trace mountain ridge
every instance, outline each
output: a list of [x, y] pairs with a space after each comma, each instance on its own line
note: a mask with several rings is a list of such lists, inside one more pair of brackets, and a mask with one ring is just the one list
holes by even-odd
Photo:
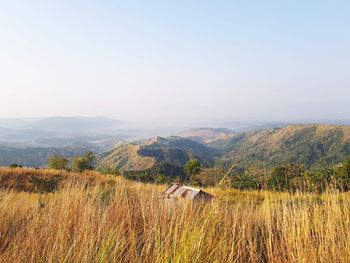
[[[196, 140], [177, 136], [163, 137], [156, 137], [138, 145], [138, 149], [132, 153], [139, 158], [153, 158], [153, 165], [168, 164], [175, 166], [182, 166], [190, 159], [197, 159], [202, 163], [204, 167], [211, 167], [216, 165], [225, 166], [229, 166], [233, 164], [244, 167], [257, 166], [262, 166], [271, 167], [291, 163], [296, 163], [303, 164], [309, 167], [315, 167], [340, 162], [350, 156], [350, 126], [311, 124], [307, 125], [302, 124], [298, 125], [291, 125], [281, 128], [265, 129], [254, 131], [235, 133], [222, 139], [211, 141], [207, 143], [200, 143]], [[103, 167], [103, 159], [99, 164]], [[148, 165], [147, 169], [153, 168]], [[134, 158], [127, 158], [126, 159], [131, 160]]]
[[255, 132], [251, 132], [241, 133], [226, 140], [220, 140], [209, 144], [209, 146], [221, 151], [223, 155], [221, 160], [230, 163], [235, 163], [247, 166], [261, 164], [270, 166], [288, 163], [302, 163], [308, 166], [317, 166], [329, 164], [332, 162], [339, 162], [350, 155], [350, 126], [318, 124], [310, 124], [308, 125], [290, 125], [284, 128], [266, 129]]
[[225, 128], [197, 128], [193, 129], [189, 129], [181, 132], [175, 135], [185, 138], [186, 138], [197, 141], [197, 142], [206, 143], [220, 139], [224, 139], [225, 138], [233, 135], [237, 133], [235, 131]]

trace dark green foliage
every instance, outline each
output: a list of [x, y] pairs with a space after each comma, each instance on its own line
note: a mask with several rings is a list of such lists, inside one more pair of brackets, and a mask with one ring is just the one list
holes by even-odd
[[274, 169], [273, 170], [268, 181], [268, 185], [269, 189], [276, 190], [283, 190], [296, 189], [299, 187], [304, 189], [304, 185], [302, 184], [305, 172], [305, 168], [304, 167], [299, 165], [291, 164], [292, 165], [287, 165], [278, 167]]
[[95, 158], [94, 154], [90, 151], [84, 156], [78, 156], [74, 158], [73, 157], [72, 167], [73, 171], [78, 172], [82, 172], [86, 170], [92, 170], [94, 169], [93, 164], [93, 160], [94, 162]]
[[232, 177], [231, 182], [231, 186], [234, 188], [244, 190], [258, 190], [262, 189], [263, 185], [263, 177], [260, 175], [255, 174], [251, 174], [247, 171], [242, 174], [236, 175]]
[[159, 175], [156, 175], [155, 179], [155, 183], [158, 184], [166, 184], [171, 182], [172, 181], [168, 179], [170, 178], [162, 174], [157, 174]]
[[127, 171], [120, 173], [127, 179], [141, 182], [150, 183], [165, 184], [169, 183], [178, 182], [183, 182], [186, 178], [186, 174], [185, 174], [182, 166], [177, 166], [167, 163], [161, 163], [157, 168], [151, 169], [143, 171]]
[[154, 183], [155, 181], [156, 174], [152, 171], [128, 171], [130, 172], [126, 172], [123, 174], [125, 178], [130, 180], [142, 182], [149, 183]]
[[340, 168], [340, 178], [339, 178], [341, 182], [341, 186], [344, 191], [349, 191], [350, 189], [350, 158], [348, 158], [343, 164]]
[[198, 160], [191, 160], [189, 161], [188, 161], [184, 167], [184, 169], [185, 173], [189, 175], [189, 176], [198, 174], [201, 170], [201, 166]]
[[61, 170], [67, 170], [69, 161], [66, 157], [55, 154], [49, 158], [48, 167], [52, 169]]
[[12, 164], [11, 165], [10, 163], [9, 168], [20, 168], [24, 166], [20, 165], [19, 165], [16, 163]]
[[312, 191], [323, 192], [325, 191], [329, 188], [337, 188], [340, 190], [342, 190], [337, 187], [343, 184], [339, 181], [340, 185], [336, 182], [340, 179], [341, 175], [337, 170], [335, 167], [324, 167], [319, 169], [308, 171], [307, 170], [306, 177], [308, 179], [309, 185], [309, 190]]
[[54, 192], [57, 189], [58, 185], [59, 177], [45, 178], [36, 177], [32, 176], [29, 180], [30, 182], [33, 186], [34, 191], [40, 193]]
[[194, 175], [198, 175], [201, 171], [201, 165], [198, 160], [194, 159], [189, 161], [188, 161], [184, 167], [184, 171], [187, 175], [186, 179], [187, 178], [190, 178], [192, 184], [195, 185], [201, 185], [200, 180]]
[[161, 163], [160, 163], [158, 167], [156, 167], [155, 171], [159, 174], [163, 174], [169, 177], [170, 178], [174, 178], [178, 176], [184, 179], [186, 178], [186, 174], [183, 169], [183, 167], [178, 165], [174, 165], [170, 163], [163, 162]]
[[121, 175], [121, 172], [116, 168], [112, 169], [114, 168], [108, 167], [105, 167], [97, 169], [97, 171], [103, 174], [104, 174], [117, 175], [115, 176]]
[[[306, 192], [324, 192], [329, 189], [343, 191], [350, 191], [350, 158], [341, 165], [329, 166], [313, 169], [307, 169], [305, 166], [297, 164], [289, 164], [280, 166], [267, 170], [259, 168], [252, 168], [242, 171], [242, 169], [234, 169], [227, 179], [226, 183], [228, 187], [244, 190], [259, 190], [288, 191], [293, 192], [297, 191]], [[174, 182], [187, 183], [196, 186], [203, 186], [216, 185], [212, 182], [217, 182], [225, 172], [220, 169], [202, 169], [200, 163], [196, 160], [192, 160], [187, 163], [183, 169], [187, 173], [184, 175], [179, 175], [175, 172], [170, 176], [156, 170], [124, 172], [123, 176], [128, 179], [142, 182], [162, 184], [166, 184]], [[169, 169], [176, 169], [171, 166], [165, 166]], [[214, 180], [213, 176], [218, 178]], [[210, 181], [208, 177], [212, 177]]]
[[240, 174], [234, 173], [230, 176], [231, 187], [239, 189], [246, 189], [261, 190], [261, 189], [277, 191], [288, 191], [295, 192], [293, 191], [310, 192], [324, 192], [329, 189], [343, 191], [350, 191], [350, 159], [349, 159], [340, 165], [330, 166], [314, 169], [307, 169], [304, 165], [292, 164], [284, 165], [276, 167], [266, 172], [262, 169], [248, 170]]

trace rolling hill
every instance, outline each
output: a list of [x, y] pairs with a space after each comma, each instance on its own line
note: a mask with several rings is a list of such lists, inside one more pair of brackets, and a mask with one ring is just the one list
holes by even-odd
[[[124, 171], [140, 171], [167, 166], [174, 167], [182, 167], [189, 159], [198, 159], [204, 167], [211, 167], [216, 165], [225, 167], [234, 164], [241, 167], [259, 166], [272, 167], [285, 164], [294, 163], [303, 164], [308, 167], [317, 167], [340, 163], [350, 156], [350, 126], [324, 125], [291, 125], [283, 128], [265, 129], [252, 132], [244, 132], [228, 135], [222, 139], [201, 143], [195, 140], [179, 137], [160, 137], [138, 144], [127, 143], [119, 144], [112, 150], [104, 154], [98, 163], [99, 167], [117, 168]], [[187, 133], [188, 135], [195, 134], [196, 133]]]
[[192, 159], [197, 159], [201, 162], [203, 166], [211, 166], [215, 163], [213, 161], [217, 155], [218, 151], [203, 144], [187, 139], [175, 136], [166, 138], [157, 137], [144, 143], [121, 143], [115, 146], [112, 150], [101, 155], [97, 165], [98, 169], [107, 168], [115, 169], [116, 168], [122, 171], [141, 171], [155, 169], [159, 170], [165, 174], [172, 173], [177, 169], [182, 172], [180, 168]]
[[155, 158], [143, 156], [139, 154], [140, 145], [134, 143], [124, 142], [123, 143], [117, 144], [112, 150], [105, 153], [99, 156], [100, 160], [98, 161], [97, 168], [100, 169], [105, 168], [116, 169], [124, 171], [139, 171], [151, 169], [155, 166], [156, 162]]
[[[180, 133], [181, 136], [159, 137], [137, 143], [121, 142], [122, 136], [105, 135], [69, 137], [47, 137], [45, 132], [37, 138], [35, 133], [21, 134], [23, 140], [15, 141], [12, 137], [15, 133], [9, 128], [1, 129], [0, 144], [0, 164], [5, 165], [16, 163], [26, 166], [41, 167], [46, 165], [48, 157], [54, 153], [60, 154], [70, 157], [83, 154], [89, 150], [93, 150], [98, 156], [97, 168], [110, 168], [125, 171], [136, 171], [155, 170], [167, 174], [174, 174], [174, 169], [180, 173], [185, 163], [191, 159], [198, 159], [204, 167], [222, 166], [226, 167], [235, 164], [241, 167], [257, 166], [271, 167], [289, 163], [299, 163], [311, 168], [340, 163], [350, 156], [350, 126], [312, 124], [314, 125], [291, 125], [281, 128], [262, 129], [257, 131], [236, 132], [226, 129], [215, 129], [203, 128], [190, 130]], [[110, 148], [117, 143], [116, 147]]]
[[299, 163], [304, 164], [309, 167], [316, 167], [340, 162], [350, 156], [350, 126], [324, 125], [314, 124], [316, 125], [291, 125], [284, 128], [269, 129], [265, 129], [254, 132], [248, 132], [236, 134], [230, 138], [216, 141], [210, 143], [207, 145], [221, 152], [220, 162], [228, 164], [233, 163], [244, 166], [258, 165], [273, 166], [288, 163]]

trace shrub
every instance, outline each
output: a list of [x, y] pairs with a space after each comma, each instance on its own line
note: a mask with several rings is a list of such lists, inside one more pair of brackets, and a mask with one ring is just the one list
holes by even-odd
[[78, 156], [73, 159], [72, 166], [73, 171], [78, 172], [82, 172], [86, 170], [92, 170], [94, 169], [93, 164], [93, 160], [94, 162], [95, 158], [94, 154], [90, 151], [84, 156]]
[[52, 169], [61, 170], [67, 170], [67, 167], [69, 162], [67, 158], [63, 156], [61, 156], [54, 154], [49, 158], [48, 167]]

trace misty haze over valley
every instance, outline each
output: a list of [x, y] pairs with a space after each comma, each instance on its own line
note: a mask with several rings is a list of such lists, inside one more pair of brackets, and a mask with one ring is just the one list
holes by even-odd
[[155, 124], [144, 124], [124, 120], [120, 120], [104, 117], [61, 117], [33, 118], [26, 118], [20, 119], [4, 118], [0, 119], [0, 163], [3, 165], [9, 165], [15, 163], [23, 166], [36, 167], [45, 167], [50, 156], [54, 154], [61, 154], [69, 158], [79, 154], [83, 154], [89, 151], [93, 151], [96, 155], [103, 155], [119, 145], [128, 142], [133, 143], [144, 143], [151, 139], [159, 137], [170, 138], [173, 136], [185, 138], [204, 145], [232, 137], [240, 133], [253, 132], [267, 130], [272, 130], [298, 124], [304, 125], [312, 123], [314, 124], [347, 125], [350, 121], [325, 121], [321, 123], [316, 121], [305, 122], [251, 122], [235, 121], [198, 123], [166, 125], [161, 123]]

